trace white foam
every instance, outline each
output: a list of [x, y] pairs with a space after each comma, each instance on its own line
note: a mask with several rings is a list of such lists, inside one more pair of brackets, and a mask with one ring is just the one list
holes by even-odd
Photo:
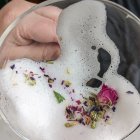
[[[32, 140], [78, 140], [76, 139], [85, 140], [119, 140], [133, 130], [138, 125], [140, 113], [140, 98], [138, 93], [134, 86], [116, 73], [119, 62], [119, 54], [115, 45], [106, 34], [106, 19], [107, 19], [105, 6], [103, 3], [96, 1], [90, 1], [86, 0], [75, 4], [65, 9], [61, 14], [58, 25], [58, 36], [63, 39], [60, 41], [62, 53], [59, 59], [54, 62], [54, 64], [38, 63], [28, 59], [17, 60], [8, 62], [5, 69], [0, 71], [0, 84], [1, 96], [0, 105], [3, 112], [13, 128], [23, 135]], [[100, 69], [100, 65], [97, 59], [98, 53], [98, 49], [102, 47], [111, 54], [111, 64], [103, 79], [109, 85], [117, 90], [120, 98], [117, 107], [117, 111], [112, 116], [112, 125], [100, 124], [94, 131], [90, 128], [79, 125], [70, 129], [63, 127], [66, 120], [64, 114], [65, 108], [71, 101], [69, 98], [69, 90], [65, 90], [61, 85], [62, 80], [68, 80], [72, 82], [72, 88], [74, 88], [76, 93], [73, 98], [80, 98], [80, 93], [86, 94], [93, 89], [85, 87], [86, 82], [92, 78], [99, 78], [97, 75]], [[32, 71], [42, 77], [40, 79], [36, 75], [37, 84], [34, 86], [29, 86], [25, 81], [23, 72], [27, 71]], [[52, 88], [49, 88], [47, 81], [42, 72], [39, 68], [40, 66], [46, 69], [46, 74], [57, 79]], [[53, 94], [53, 89], [59, 92], [67, 99], [62, 103], [58, 105]], [[135, 95], [129, 95], [125, 93], [129, 90], [133, 91]], [[15, 64], [15, 69], [11, 71], [10, 66]], [[92, 50], [90, 46], [96, 46], [97, 50]], [[18, 74], [14, 73], [18, 70]]]

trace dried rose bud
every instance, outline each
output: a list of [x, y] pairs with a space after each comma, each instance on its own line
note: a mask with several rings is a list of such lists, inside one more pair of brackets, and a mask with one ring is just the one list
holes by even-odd
[[102, 104], [106, 104], [111, 105], [111, 106], [116, 104], [118, 99], [118, 95], [116, 91], [115, 90], [111, 88], [106, 85], [103, 85], [101, 91], [98, 93], [97, 97], [100, 103]]

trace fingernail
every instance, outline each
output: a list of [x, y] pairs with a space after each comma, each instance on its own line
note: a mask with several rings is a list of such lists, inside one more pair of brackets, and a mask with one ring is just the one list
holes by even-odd
[[59, 46], [57, 45], [53, 51], [51, 59], [54, 60], [56, 60], [60, 55], [61, 51]]

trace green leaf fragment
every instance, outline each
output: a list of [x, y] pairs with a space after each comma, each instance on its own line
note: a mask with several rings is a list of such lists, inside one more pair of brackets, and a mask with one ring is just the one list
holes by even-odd
[[60, 103], [64, 101], [65, 99], [61, 94], [55, 91], [53, 91], [56, 99], [57, 99], [57, 102]]

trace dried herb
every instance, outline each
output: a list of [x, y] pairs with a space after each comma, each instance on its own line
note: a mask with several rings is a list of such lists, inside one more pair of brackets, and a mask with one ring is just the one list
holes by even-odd
[[94, 120], [91, 124], [91, 128], [94, 129], [96, 128], [96, 122]]
[[125, 92], [128, 94], [134, 94], [134, 92], [130, 91]]
[[60, 103], [64, 101], [65, 99], [61, 94], [55, 91], [52, 92], [54, 93], [56, 100], [57, 98], [57, 102]]
[[52, 86], [53, 85], [49, 84], [49, 87], [52, 88]]
[[47, 64], [54, 64], [54, 62], [52, 61], [47, 61]]
[[113, 106], [112, 109], [113, 113], [114, 112], [116, 111], [116, 107]]
[[68, 67], [66, 70], [67, 75], [68, 74], [70, 74], [70, 69]]
[[9, 67], [13, 70], [15, 68], [15, 64], [14, 64]]
[[25, 78], [25, 82], [29, 84], [28, 85], [32, 86], [36, 85], [36, 81], [34, 77], [33, 77], [29, 74], [24, 74]]
[[105, 122], [107, 122], [109, 120], [110, 116], [106, 115], [108, 116], [105, 116]]
[[40, 67], [40, 69], [44, 74], [45, 72], [45, 68]]
[[49, 78], [49, 75], [44, 74], [45, 77]]
[[48, 81], [48, 83], [53, 83], [54, 81], [54, 79], [49, 78]]
[[85, 124], [88, 125], [91, 123], [91, 118], [89, 116], [85, 116]]
[[82, 103], [80, 102], [82, 101], [78, 100], [75, 102], [79, 105]]
[[66, 123], [65, 122], [65, 127], [69, 128], [74, 126], [78, 124], [77, 122], [73, 122], [69, 123], [70, 122]]
[[[116, 109], [116, 107], [114, 106], [117, 102], [118, 98], [117, 92], [111, 88], [107, 87], [108, 86], [103, 85], [103, 87], [99, 93], [100, 93], [100, 96], [93, 93], [91, 93], [89, 97], [84, 97], [81, 93], [81, 95], [83, 99], [81, 100], [71, 100], [74, 102], [73, 105], [70, 105], [66, 107], [65, 113], [68, 123], [65, 124], [67, 128], [68, 127], [75, 126], [70, 123], [74, 121], [75, 121], [82, 125], [86, 126], [90, 126], [92, 129], [96, 128], [96, 125], [99, 120], [102, 119], [107, 123], [109, 122], [110, 117], [107, 115], [106, 114], [109, 109], [112, 109], [114, 113]], [[108, 104], [109, 102], [108, 98], [105, 98], [105, 99], [101, 96], [106, 95], [103, 97], [107, 97], [111, 98], [111, 104]], [[62, 83], [60, 83], [65, 85], [65, 81]], [[114, 95], [112, 98], [112, 94]], [[107, 103], [106, 101], [107, 99]]]
[[63, 85], [64, 84], [64, 80], [62, 80], [61, 85]]
[[70, 87], [72, 83], [70, 81], [66, 80], [65, 79], [64, 84], [66, 87]]

